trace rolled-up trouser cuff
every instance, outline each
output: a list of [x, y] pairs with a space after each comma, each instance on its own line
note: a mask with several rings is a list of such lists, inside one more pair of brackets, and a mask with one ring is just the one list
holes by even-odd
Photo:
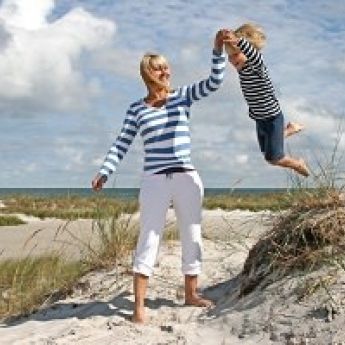
[[182, 271], [184, 275], [199, 275], [201, 272], [201, 264], [195, 264], [193, 265], [182, 265]]
[[153, 268], [152, 268], [147, 265], [143, 263], [134, 263], [133, 270], [133, 272], [137, 273], [150, 277], [153, 273]]

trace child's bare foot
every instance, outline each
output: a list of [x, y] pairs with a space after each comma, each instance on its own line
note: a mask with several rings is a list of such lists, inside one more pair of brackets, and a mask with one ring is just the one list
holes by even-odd
[[294, 168], [294, 170], [305, 177], [308, 177], [310, 174], [309, 170], [306, 164], [303, 159], [299, 159], [298, 162], [298, 163]]
[[284, 130], [284, 136], [287, 137], [288, 137], [299, 132], [303, 129], [304, 129], [304, 126], [301, 124], [293, 122], [289, 122]]
[[210, 308], [210, 307], [214, 306], [214, 303], [210, 300], [203, 298], [197, 295], [195, 295], [185, 299], [185, 305], [190, 305], [194, 306]]
[[135, 311], [134, 312], [131, 321], [134, 323], [140, 324], [144, 324], [145, 322], [145, 313], [144, 309], [139, 309]]

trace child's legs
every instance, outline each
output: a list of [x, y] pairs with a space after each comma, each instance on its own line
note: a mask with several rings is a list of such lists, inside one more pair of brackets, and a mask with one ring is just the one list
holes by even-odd
[[309, 170], [306, 164], [303, 159], [300, 158], [298, 159], [285, 155], [283, 158], [277, 161], [270, 162], [271, 164], [287, 168], [290, 168], [294, 170], [298, 173], [306, 177], [310, 174]]
[[201, 226], [201, 214], [203, 194], [203, 185], [201, 179], [196, 171], [191, 171], [189, 172], [173, 174], [173, 201], [180, 233], [182, 246], [182, 272], [186, 275], [198, 275], [201, 271], [202, 249]]
[[305, 163], [302, 159], [296, 159], [292, 157], [285, 155], [284, 150], [284, 118], [282, 112], [279, 115], [271, 119], [257, 121], [257, 125], [258, 139], [263, 152], [264, 152], [265, 158], [270, 164], [292, 169], [304, 176], [309, 176], [309, 171]]
[[171, 199], [170, 186], [166, 177], [163, 173], [162, 175], [154, 175], [144, 177], [141, 185], [139, 198], [140, 208], [140, 232], [137, 244], [133, 269], [134, 272], [149, 276], [153, 273], [153, 269], [158, 251], [161, 235], [165, 225], [166, 215]]
[[261, 152], [264, 154], [265, 154], [266, 146], [266, 133], [262, 125], [261, 125], [259, 121], [256, 121], [256, 128], [257, 138]]
[[260, 148], [263, 153], [265, 158], [268, 162], [273, 164], [281, 159], [285, 157], [284, 148], [284, 118], [281, 112], [280, 114], [272, 118], [261, 120], [256, 120], [257, 135]]
[[288, 137], [293, 135], [299, 132], [303, 129], [304, 129], [304, 125], [301, 124], [296, 122], [289, 122], [284, 129], [284, 137]]

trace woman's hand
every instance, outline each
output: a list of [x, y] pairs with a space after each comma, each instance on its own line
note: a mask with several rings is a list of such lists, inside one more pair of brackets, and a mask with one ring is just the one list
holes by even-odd
[[227, 29], [220, 29], [216, 34], [214, 44], [214, 49], [220, 53], [223, 51], [223, 46], [225, 42], [230, 43], [229, 41], [232, 39], [233, 43], [236, 38], [236, 42], [235, 46], [237, 43], [237, 39], [233, 32], [231, 30]]
[[98, 174], [97, 174], [93, 180], [92, 181], [92, 188], [94, 191], [98, 191], [102, 189], [104, 184], [105, 183], [107, 179], [106, 176]]
[[215, 50], [220, 53], [222, 53], [223, 49], [223, 40], [225, 32], [225, 30], [224, 29], [220, 29], [216, 34], [214, 42], [214, 50]]

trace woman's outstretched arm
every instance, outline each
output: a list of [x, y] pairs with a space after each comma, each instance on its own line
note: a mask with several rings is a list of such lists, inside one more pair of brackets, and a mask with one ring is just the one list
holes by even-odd
[[224, 76], [225, 64], [225, 56], [223, 52], [223, 44], [224, 30], [219, 30], [215, 36], [213, 52], [212, 53], [211, 72], [207, 79], [202, 80], [191, 84], [182, 88], [186, 96], [190, 106], [194, 101], [198, 101], [203, 98], [214, 92], [219, 88], [223, 81]]

